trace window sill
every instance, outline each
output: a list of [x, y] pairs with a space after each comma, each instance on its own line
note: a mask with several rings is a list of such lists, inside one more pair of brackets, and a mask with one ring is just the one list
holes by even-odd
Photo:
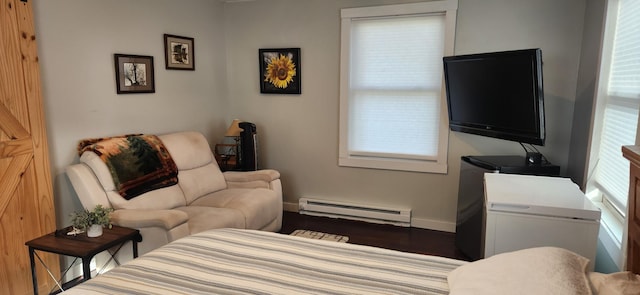
[[594, 205], [601, 209], [601, 217], [600, 228], [598, 238], [603, 245], [605, 250], [620, 270], [623, 266], [622, 239], [624, 229], [623, 224], [619, 219], [615, 217], [614, 213], [601, 202], [592, 201]]
[[438, 173], [443, 174], [447, 174], [447, 164], [434, 161], [405, 160], [395, 159], [375, 158], [359, 157], [350, 157], [339, 157], [339, 166], [353, 167], [377, 169], [406, 171], [417, 172]]

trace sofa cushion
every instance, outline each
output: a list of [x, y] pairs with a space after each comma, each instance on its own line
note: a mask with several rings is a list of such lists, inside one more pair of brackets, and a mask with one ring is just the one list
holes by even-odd
[[179, 170], [188, 170], [203, 166], [215, 161], [215, 160], [207, 140], [203, 135], [197, 132], [180, 132], [178, 133], [173, 133], [158, 136], [161, 140], [171, 155]]
[[178, 180], [178, 185], [182, 188], [187, 204], [191, 204], [195, 200], [207, 194], [225, 189], [227, 185], [223, 175], [220, 171], [216, 163], [211, 163], [204, 166], [187, 170], [183, 170], [179, 171]]
[[238, 210], [226, 208], [220, 208], [196, 206], [177, 207], [176, 209], [185, 212], [189, 217], [188, 221], [190, 234], [194, 234], [205, 230], [221, 228], [238, 228], [243, 229], [245, 227], [243, 214]]
[[281, 204], [276, 193], [272, 190], [260, 188], [256, 189], [245, 189], [238, 188], [234, 189], [228, 189], [209, 194], [198, 199], [191, 203], [190, 206], [221, 207], [233, 209], [240, 211], [244, 215], [245, 221], [245, 227], [248, 229], [261, 229], [273, 221], [275, 217], [280, 216], [282, 209]]
[[120, 209], [147, 209], [152, 210], [173, 209], [173, 208], [186, 205], [185, 197], [179, 185], [173, 185], [173, 186], [157, 189], [140, 195], [135, 198], [128, 200], [125, 199], [115, 191], [108, 191], [107, 196], [112, 207], [117, 210]]
[[181, 132], [158, 136], [160, 138], [171, 155], [179, 170], [178, 178], [178, 182], [184, 192], [187, 204], [204, 195], [228, 188], [223, 175], [219, 168], [208, 143], [206, 139], [201, 133], [195, 132]]
[[158, 227], [166, 230], [170, 230], [176, 227], [187, 223], [189, 215], [182, 211], [173, 209], [174, 210], [149, 210], [143, 209], [141, 210], [131, 209], [129, 210], [115, 210], [110, 216], [112, 222], [121, 226], [133, 228], [152, 227]]

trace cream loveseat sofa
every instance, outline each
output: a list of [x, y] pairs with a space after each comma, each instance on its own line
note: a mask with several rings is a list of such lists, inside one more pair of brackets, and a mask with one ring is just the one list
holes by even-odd
[[129, 200], [122, 197], [115, 188], [114, 181], [105, 162], [94, 152], [85, 150], [80, 157], [80, 163], [69, 166], [66, 170], [68, 177], [84, 208], [91, 209], [99, 204], [115, 209], [111, 216], [113, 224], [139, 229], [143, 239], [138, 251], [142, 254], [182, 237], [209, 229], [220, 228], [243, 228], [279, 232], [282, 222], [282, 191], [279, 172], [272, 170], [263, 170], [243, 172], [221, 172], [205, 137], [198, 132], [180, 132], [158, 136], [166, 148], [178, 169], [178, 184], [149, 191]]

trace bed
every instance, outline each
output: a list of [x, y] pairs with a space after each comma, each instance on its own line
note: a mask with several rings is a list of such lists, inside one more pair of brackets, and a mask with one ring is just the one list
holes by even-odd
[[[311, 239], [261, 231], [234, 229], [217, 229], [203, 232], [175, 241], [64, 292], [62, 294], [197, 294], [450, 294], [515, 294], [562, 294], [591, 294], [591, 280], [602, 282], [612, 279], [606, 275], [595, 277], [585, 271], [589, 260], [566, 250], [550, 247], [535, 248], [497, 255], [480, 261], [470, 262], [441, 257], [409, 253], [366, 246]], [[632, 284], [635, 276], [624, 279]]]

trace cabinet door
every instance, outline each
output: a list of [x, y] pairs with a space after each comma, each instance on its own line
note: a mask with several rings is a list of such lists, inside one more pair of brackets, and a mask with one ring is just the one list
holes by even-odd
[[488, 212], [487, 217], [487, 229], [485, 245], [485, 258], [496, 254], [534, 247], [552, 246], [568, 249], [590, 259], [589, 269], [593, 270], [596, 252], [599, 222], [573, 219], [541, 216], [500, 212]]
[[[48, 153], [41, 94], [38, 59], [31, 3], [13, 0], [0, 0], [0, 43], [2, 47], [0, 57], [0, 244], [3, 248], [0, 252], [0, 294], [28, 294], [33, 292], [28, 251], [24, 242], [55, 230], [55, 220]], [[38, 264], [38, 277], [41, 293], [48, 293], [54, 282], [48, 276], [45, 269]], [[40, 256], [54, 274], [59, 274], [59, 261], [57, 256], [40, 252]]]

